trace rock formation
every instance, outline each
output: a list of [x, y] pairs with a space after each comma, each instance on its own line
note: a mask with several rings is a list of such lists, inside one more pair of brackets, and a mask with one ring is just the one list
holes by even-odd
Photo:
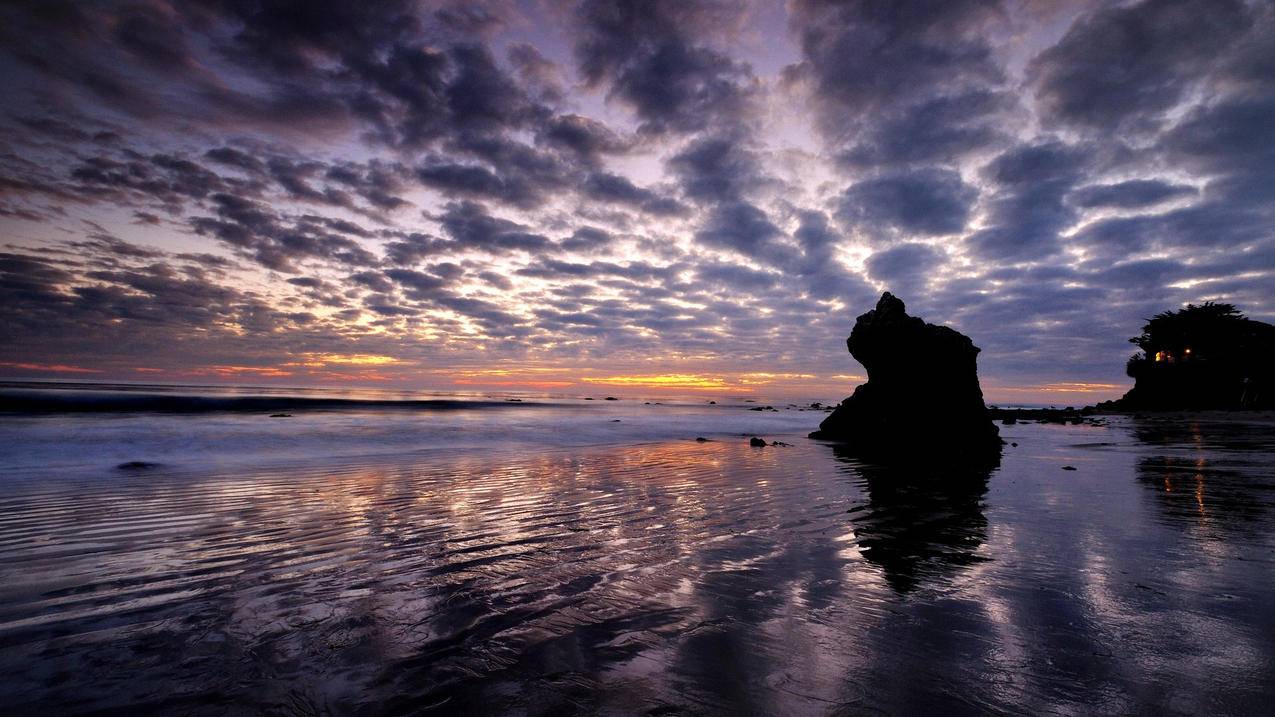
[[984, 403], [977, 376], [976, 359], [979, 350], [969, 338], [948, 327], [932, 325], [907, 314], [902, 301], [886, 291], [872, 310], [858, 317], [847, 343], [850, 354], [865, 367], [869, 378], [835, 409], [809, 437], [845, 443], [845, 448], [866, 459], [884, 463], [930, 462], [987, 465], [998, 463], [1002, 442]]

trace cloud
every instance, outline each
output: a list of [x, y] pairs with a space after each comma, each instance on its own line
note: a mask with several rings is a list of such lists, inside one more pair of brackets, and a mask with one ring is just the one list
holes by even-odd
[[984, 261], [1018, 262], [1044, 259], [1062, 250], [1059, 234], [1077, 220], [1077, 212], [1065, 203], [1066, 196], [1082, 179], [1090, 158], [1086, 148], [1051, 140], [1014, 147], [1000, 154], [983, 168], [982, 174], [992, 185], [993, 196], [987, 203], [987, 226], [966, 238], [967, 242]]
[[639, 187], [626, 177], [604, 172], [594, 172], [587, 177], [581, 186], [581, 191], [584, 196], [590, 199], [632, 207], [653, 215], [664, 216], [677, 216], [687, 214], [687, 209], [674, 198], [662, 196], [648, 189]]
[[438, 296], [438, 291], [448, 284], [446, 280], [440, 277], [416, 271], [404, 269], [393, 269], [385, 272], [386, 276], [405, 288], [409, 298], [420, 301]]
[[904, 243], [873, 254], [867, 261], [868, 274], [875, 280], [884, 284], [888, 290], [906, 296], [922, 293], [927, 282], [932, 279], [936, 278], [935, 271], [945, 260], [944, 252], [928, 245], [916, 243]]
[[984, 37], [984, 30], [1003, 13], [999, 2], [980, 0], [958, 0], [950, 2], [878, 2], [838, 3], [821, 0], [799, 0], [790, 4], [792, 11], [790, 22], [799, 42], [803, 60], [787, 69], [788, 82], [807, 85], [811, 103], [818, 108], [821, 127], [834, 140], [859, 130], [867, 120], [886, 111], [897, 111], [916, 103], [932, 102], [936, 94], [951, 96], [1001, 83], [1004, 75]]
[[775, 261], [782, 256], [782, 250], [773, 242], [783, 234], [761, 209], [746, 202], [726, 202], [716, 207], [709, 213], [707, 221], [695, 235], [696, 241], [708, 247], [730, 250], [751, 258]]
[[576, 114], [566, 114], [553, 117], [544, 123], [538, 131], [537, 139], [545, 145], [573, 152], [579, 159], [591, 165], [597, 164], [604, 155], [625, 153], [630, 150], [632, 144], [619, 137], [616, 133], [601, 122]]
[[961, 94], [940, 96], [922, 100], [890, 113], [878, 116], [858, 134], [854, 143], [839, 152], [838, 160], [852, 167], [873, 167], [957, 162], [972, 154], [1009, 142], [1002, 114], [1013, 108], [1013, 102], [1006, 93], [980, 89], [973, 89]]
[[760, 163], [755, 153], [743, 146], [743, 140], [736, 136], [705, 136], [690, 143], [681, 151], [668, 160], [666, 165], [680, 180], [683, 191], [689, 198], [712, 202], [735, 201], [764, 182]]
[[641, 132], [652, 134], [693, 132], [737, 121], [748, 112], [749, 101], [756, 89], [749, 66], [695, 39], [711, 36], [725, 24], [733, 24], [735, 16], [724, 3], [674, 0], [587, 0], [579, 4], [576, 16], [578, 28], [575, 50], [580, 74], [591, 88], [605, 86], [609, 97], [630, 106], [639, 119]]
[[1120, 381], [1125, 335], [1147, 315], [1185, 301], [1231, 300], [1257, 317], [1275, 317], [1268, 285], [1275, 272], [1274, 6], [1229, 0], [1054, 3], [799, 0], [770, 7], [708, 1], [526, 3], [395, 0], [367, 3], [15, 3], [0, 8], [0, 69], [8, 80], [7, 113], [0, 120], [0, 217], [7, 236], [0, 267], [6, 363], [118, 370], [131, 356], [172, 366], [195, 354], [221, 366], [277, 370], [291, 352], [411, 356], [435, 367], [511, 361], [560, 364], [716, 361], [721, 366], [784, 365], [805, 373], [843, 373], [845, 332], [882, 286], [900, 291], [921, 314], [966, 329], [984, 349], [982, 367], [1005, 379]]
[[1069, 195], [1071, 202], [1077, 206], [1084, 208], [1140, 208], [1156, 205], [1171, 200], [1192, 197], [1198, 194], [1198, 189], [1189, 185], [1176, 185], [1158, 180], [1130, 180], [1114, 184], [1096, 185], [1087, 186], [1076, 190]]
[[838, 210], [839, 219], [856, 226], [873, 236], [910, 235], [942, 235], [959, 233], [965, 228], [973, 204], [978, 196], [978, 189], [964, 182], [958, 172], [942, 169], [922, 169], [883, 175], [855, 183], [843, 193]]
[[1223, 50], [1233, 43], [1250, 23], [1245, 5], [1237, 0], [1147, 0], [1135, 4], [1104, 7], [1076, 22], [1059, 42], [1033, 60], [1028, 70], [1028, 81], [1035, 89], [1042, 118], [1091, 129], [1114, 130], [1127, 126], [1138, 130], [1153, 129], [1192, 88], [1192, 83], [1208, 72]]
[[530, 232], [526, 226], [509, 220], [493, 216], [480, 204], [469, 201], [448, 204], [439, 221], [458, 248], [476, 249], [494, 253], [504, 253], [512, 251], [532, 251], [550, 248], [552, 244], [547, 237]]
[[424, 185], [441, 190], [448, 196], [467, 196], [488, 199], [492, 199], [517, 206], [530, 207], [538, 203], [538, 195], [533, 188], [515, 179], [502, 178], [484, 167], [458, 164], [441, 164], [419, 168], [416, 175]]
[[288, 219], [277, 214], [265, 205], [233, 194], [219, 193], [211, 198], [217, 216], [196, 216], [190, 220], [191, 227], [199, 234], [212, 237], [268, 268], [286, 273], [300, 272], [298, 262], [309, 260], [328, 260], [351, 266], [369, 266], [376, 262], [375, 257], [357, 242], [305, 217]]

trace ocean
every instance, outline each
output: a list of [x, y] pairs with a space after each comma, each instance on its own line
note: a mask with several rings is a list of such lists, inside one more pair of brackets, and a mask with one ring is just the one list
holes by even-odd
[[[825, 414], [803, 405], [730, 399], [656, 399], [359, 393], [157, 387], [0, 387], [0, 710], [17, 714], [696, 714], [1031, 713], [1259, 714], [1275, 695], [1275, 416], [1110, 416], [1088, 425], [1021, 423], [1000, 428], [1007, 444], [1001, 466], [988, 472], [891, 470], [863, 464], [831, 444], [805, 439]], [[751, 435], [791, 445], [748, 446]]]

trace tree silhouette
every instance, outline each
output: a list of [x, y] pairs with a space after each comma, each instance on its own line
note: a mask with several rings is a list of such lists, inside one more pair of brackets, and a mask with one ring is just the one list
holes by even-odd
[[1208, 302], [1200, 305], [1189, 304], [1180, 310], [1160, 312], [1146, 322], [1140, 335], [1128, 339], [1142, 350], [1130, 358], [1126, 367], [1128, 375], [1136, 380], [1136, 386], [1125, 396], [1124, 403], [1131, 408], [1242, 408], [1265, 406], [1275, 398], [1269, 394], [1275, 386], [1275, 327], [1246, 317], [1232, 304]]

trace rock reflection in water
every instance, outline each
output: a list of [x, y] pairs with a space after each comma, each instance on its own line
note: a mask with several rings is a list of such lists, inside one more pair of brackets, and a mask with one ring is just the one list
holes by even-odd
[[942, 579], [957, 569], [989, 559], [979, 551], [986, 539], [987, 520], [983, 510], [991, 470], [882, 466], [862, 463], [840, 446], [834, 446], [833, 451], [838, 460], [849, 464], [862, 488], [864, 499], [851, 510], [849, 515], [863, 558], [881, 569], [888, 584], [899, 593], [911, 592], [927, 579]]

